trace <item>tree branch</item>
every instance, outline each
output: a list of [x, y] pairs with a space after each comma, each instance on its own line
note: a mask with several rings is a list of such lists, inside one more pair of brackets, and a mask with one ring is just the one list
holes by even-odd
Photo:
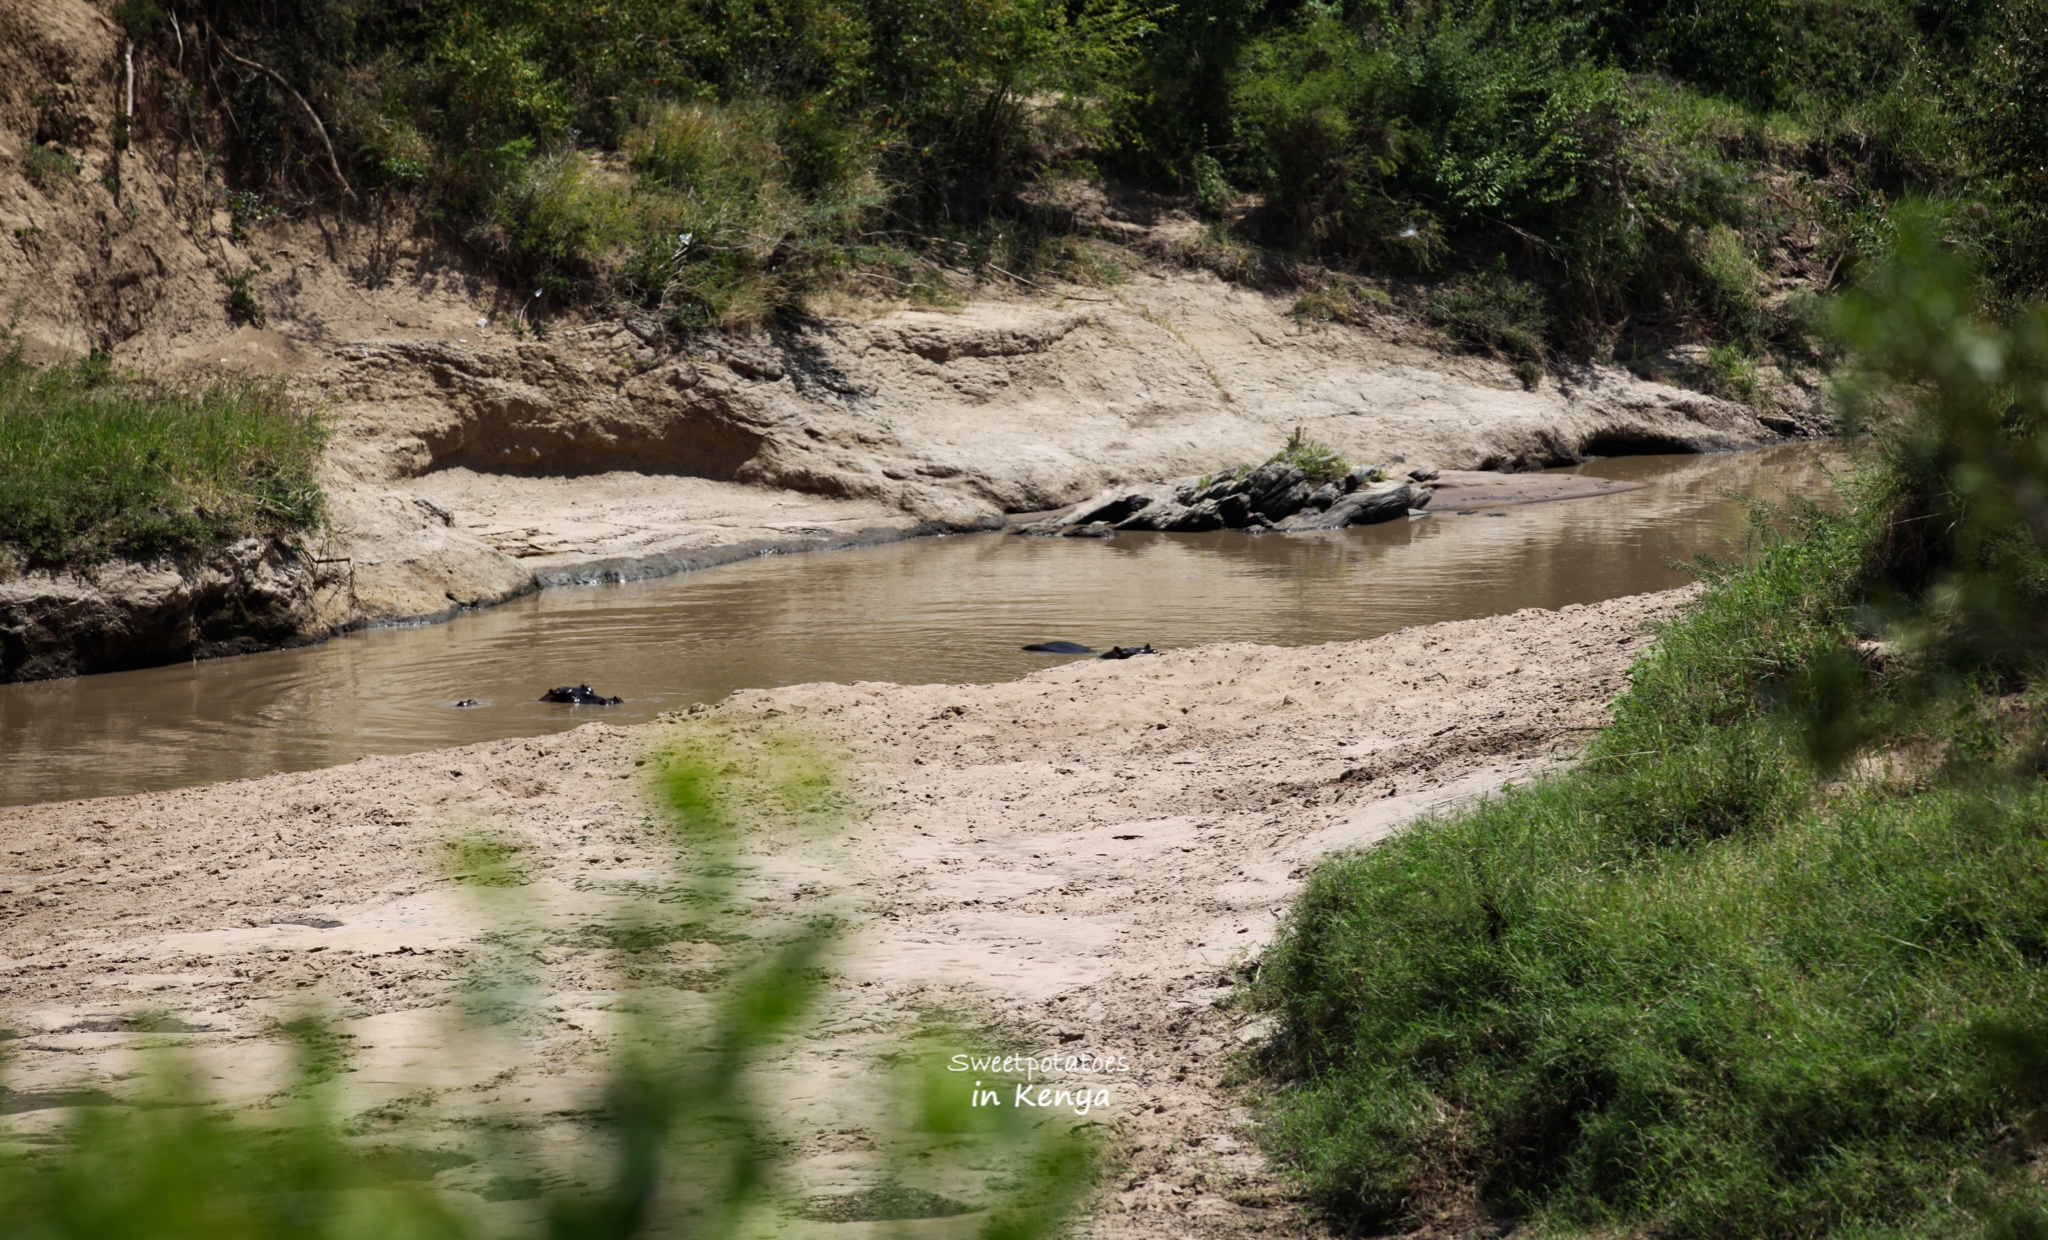
[[354, 199], [357, 195], [343, 174], [325, 126], [307, 100], [281, 75], [270, 68], [236, 54], [216, 31], [212, 33], [215, 42], [226, 56], [237, 63], [266, 75], [294, 99], [306, 115], [323, 144], [333, 175], [347, 196]]

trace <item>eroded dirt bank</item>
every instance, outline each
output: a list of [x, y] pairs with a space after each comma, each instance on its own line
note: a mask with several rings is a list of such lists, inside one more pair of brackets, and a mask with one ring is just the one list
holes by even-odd
[[[1099, 1201], [1092, 1230], [1100, 1236], [1226, 1235], [1299, 1221], [1220, 1080], [1228, 1050], [1259, 1031], [1217, 1007], [1237, 962], [1264, 945], [1309, 863], [1331, 850], [1370, 844], [1427, 809], [1502, 786], [1567, 758], [1599, 723], [1651, 621], [1683, 603], [1685, 591], [1411, 629], [1369, 642], [1294, 649], [1221, 644], [1119, 663], [1081, 662], [988, 686], [816, 685], [736, 694], [719, 708], [670, 725], [608, 726], [165, 794], [0, 810], [0, 966], [11, 1045], [7, 1128], [31, 1136], [62, 1122], [61, 1086], [126, 1092], [138, 1045], [164, 1037], [124, 1032], [127, 1017], [151, 1008], [203, 1030], [179, 1036], [227, 1099], [258, 1100], [280, 1055], [265, 1030], [312, 999], [338, 1005], [358, 1052], [347, 1103], [362, 1131], [455, 1148], [479, 1140], [473, 1117], [487, 1111], [567, 1134], [587, 1109], [619, 982], [590, 926], [670, 882], [635, 763], [683, 728], [716, 726], [748, 736], [794, 727], [843, 753], [866, 813], [830, 846], [752, 833], [747, 888], [766, 922], [836, 907], [854, 926], [803, 1064], [783, 1073], [802, 1196], [859, 1188], [869, 1135], [846, 1099], [916, 1013], [938, 1005], [989, 1025], [1019, 1050], [1057, 1040], [1127, 1052], [1133, 1067], [1102, 1114], [1125, 1164]], [[483, 947], [477, 911], [443, 875], [441, 841], [483, 826], [527, 847], [532, 883], [517, 892], [541, 996], [521, 1042], [440, 1043], [452, 1000]], [[704, 950], [682, 941], [635, 960], [641, 979], [686, 978]], [[967, 1234], [973, 1215], [918, 1224], [920, 1235]], [[474, 1190], [476, 1171], [454, 1168], [439, 1183]], [[972, 1200], [975, 1184], [939, 1186]]]
[[969, 303], [955, 312], [896, 310], [867, 321], [819, 319], [785, 329], [699, 338], [672, 352], [649, 347], [631, 323], [596, 323], [541, 342], [515, 341], [472, 327], [468, 339], [389, 338], [322, 348], [293, 382], [336, 413], [329, 481], [336, 501], [335, 553], [353, 559], [358, 622], [430, 616], [547, 584], [653, 575], [767, 547], [999, 525], [1006, 514], [1053, 509], [1117, 485], [1142, 484], [1266, 459], [1297, 426], [1361, 462], [1409, 462], [1459, 469], [1527, 468], [1625, 451], [1705, 451], [1757, 445], [1826, 428], [1817, 412], [1786, 418], [1607, 368], [1590, 368], [1526, 392], [1501, 362], [1447, 355], [1391, 322], [1378, 329], [1296, 323], [1289, 299], [1229, 286], [1209, 274], [1151, 269], [1112, 289]]

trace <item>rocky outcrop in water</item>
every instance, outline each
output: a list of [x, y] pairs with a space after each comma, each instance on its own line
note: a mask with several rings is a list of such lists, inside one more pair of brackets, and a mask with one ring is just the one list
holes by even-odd
[[321, 593], [345, 588], [345, 576], [323, 579], [321, 566], [281, 543], [250, 539], [193, 562], [166, 560], [148, 564], [114, 563], [92, 572], [28, 572], [0, 582], [0, 682], [39, 680], [250, 652], [307, 642], [329, 635], [320, 604]]
[[1199, 532], [1223, 529], [1290, 531], [1339, 528], [1395, 520], [1427, 505], [1432, 492], [1425, 479], [1436, 477], [1436, 471], [1425, 467], [1411, 471], [1407, 478], [1388, 478], [1382, 467], [1362, 467], [1336, 479], [1313, 479], [1303, 468], [1276, 460], [1255, 468], [1206, 477], [1178, 479], [1147, 488], [1125, 488], [1103, 493], [1065, 512], [1017, 528], [1018, 533], [1044, 536], [1107, 537], [1119, 531]]

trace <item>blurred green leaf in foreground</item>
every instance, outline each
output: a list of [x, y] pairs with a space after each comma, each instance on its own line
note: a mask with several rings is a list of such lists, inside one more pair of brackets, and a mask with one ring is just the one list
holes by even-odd
[[[727, 953], [705, 994], [630, 985], [631, 961], [666, 937], [625, 913], [604, 930], [625, 1018], [608, 1050], [595, 1124], [577, 1128], [579, 1150], [544, 1149], [515, 1123], [503, 1125], [481, 1156], [379, 1145], [339, 1121], [345, 1038], [324, 1021], [300, 1020], [283, 1029], [298, 1052], [269, 1109], [230, 1114], [183, 1083], [181, 1052], [165, 1050], [158, 1092], [131, 1105], [84, 1105], [55, 1145], [0, 1153], [0, 1231], [11, 1240], [460, 1240], [489, 1237], [600, 1240], [637, 1236], [728, 1237], [814, 1233], [822, 1223], [958, 1217], [953, 1235], [1029, 1240], [1059, 1229], [1093, 1183], [1091, 1147], [1059, 1123], [1034, 1125], [1015, 1109], [970, 1109], [963, 1091], [942, 1072], [907, 1073], [893, 1113], [860, 1117], [877, 1136], [869, 1188], [834, 1196], [799, 1198], [785, 1175], [788, 1145], [774, 1125], [791, 1118], [771, 1071], [828, 996], [823, 963], [847, 924], [830, 914], [767, 930], [734, 899], [742, 834], [765, 827], [780, 841], [827, 833], [855, 808], [815, 746], [794, 737], [742, 738], [698, 730], [651, 760], [681, 880], [668, 891], [697, 918], [689, 937]], [[485, 833], [451, 840], [443, 857], [449, 876], [471, 890], [484, 923], [510, 927], [534, 868], [509, 837]], [[465, 1022], [450, 1038], [486, 1040], [525, 1010], [532, 979], [513, 966], [468, 987]], [[973, 1202], [921, 1187], [936, 1171], [967, 1164], [1002, 1171]], [[943, 1030], [929, 1029], [898, 1044], [895, 1062], [928, 1065], [944, 1060]], [[434, 1174], [454, 1165], [482, 1192], [433, 1187]], [[553, 1192], [569, 1162], [591, 1183]], [[520, 930], [502, 929], [492, 938], [521, 955]]]

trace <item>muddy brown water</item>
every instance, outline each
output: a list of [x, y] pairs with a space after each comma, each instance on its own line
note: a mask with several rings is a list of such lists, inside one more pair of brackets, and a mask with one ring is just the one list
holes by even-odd
[[[1106, 541], [984, 534], [753, 560], [654, 581], [548, 591], [442, 625], [364, 630], [316, 647], [52, 682], [0, 686], [0, 805], [129, 793], [341, 764], [369, 754], [396, 754], [562, 730], [595, 720], [626, 724], [742, 689], [819, 681], [984, 682], [1011, 678], [1059, 660], [1019, 649], [1049, 639], [1168, 648], [1226, 641], [1295, 645], [1368, 638], [1413, 625], [1572, 604], [1673, 587], [1689, 579], [1672, 561], [1738, 555], [1749, 536], [1744, 497], [1826, 499], [1839, 445], [1807, 444], [1719, 456], [1643, 456], [1594, 461], [1570, 470], [1650, 484], [1619, 495], [1508, 508], [1499, 515], [1445, 513], [1372, 527], [1303, 535], [1129, 535]], [[627, 701], [609, 708], [550, 705], [534, 700], [549, 686], [582, 683]]]

